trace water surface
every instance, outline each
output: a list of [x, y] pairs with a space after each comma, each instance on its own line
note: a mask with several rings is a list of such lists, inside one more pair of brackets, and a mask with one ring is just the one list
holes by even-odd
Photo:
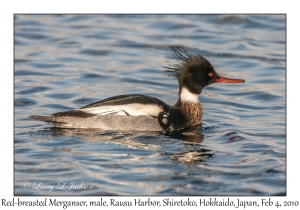
[[[15, 15], [14, 56], [15, 60], [14, 87], [15, 136], [14, 141], [14, 195], [286, 195], [286, 67], [286, 27], [284, 15]], [[144, 94], [159, 98], [172, 106], [178, 98], [178, 86], [176, 81], [163, 74], [163, 67], [176, 62], [169, 47], [173, 46], [184, 46], [190, 53], [203, 55], [213, 64], [217, 72], [226, 77], [246, 79], [246, 83], [233, 85], [225, 84], [214, 84], [205, 88], [200, 97], [204, 113], [202, 127], [195, 132], [153, 133], [130, 133], [111, 131], [68, 129], [54, 129], [51, 125], [28, 118], [32, 114], [45, 115], [80, 107], [112, 96], [124, 94]], [[61, 182], [82, 184], [94, 187], [90, 189], [65, 191], [56, 187], [51, 191], [47, 189], [35, 190], [32, 183], [48, 186], [52, 185], [56, 186]], [[24, 183], [30, 184], [24, 188]]]

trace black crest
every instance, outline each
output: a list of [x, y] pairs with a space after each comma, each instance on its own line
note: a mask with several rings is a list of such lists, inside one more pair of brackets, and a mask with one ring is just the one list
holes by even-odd
[[173, 54], [176, 59], [177, 59], [178, 63], [176, 64], [170, 64], [170, 66], [168, 67], [163, 67], [166, 68], [165, 73], [169, 76], [178, 79], [182, 70], [187, 67], [195, 67], [200, 64], [201, 64], [208, 68], [213, 66], [211, 65], [212, 64], [208, 61], [202, 56], [198, 54], [199, 55], [193, 55], [187, 52], [184, 47], [172, 47], [171, 49], [173, 50], [174, 54]]

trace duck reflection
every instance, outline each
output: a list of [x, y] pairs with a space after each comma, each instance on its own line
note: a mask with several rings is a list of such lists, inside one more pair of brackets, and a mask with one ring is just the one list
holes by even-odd
[[201, 126], [202, 125], [197, 125], [197, 126], [190, 128], [189, 128], [182, 130], [173, 130], [175, 131], [165, 133], [165, 135], [171, 138], [182, 140], [187, 144], [192, 143], [202, 143], [204, 140], [204, 136], [201, 132], [200, 134]]
[[136, 137], [141, 136], [153, 136], [151, 137], [160, 136], [164, 136], [164, 137], [176, 139], [184, 141], [186, 144], [195, 143], [202, 143], [204, 140], [204, 134], [200, 133], [201, 127], [200, 125], [192, 128], [187, 129], [170, 131], [164, 132], [157, 132], [153, 131], [149, 132], [141, 132], [143, 133], [138, 132], [124, 133], [112, 131], [108, 131], [99, 129], [71, 129], [52, 127], [46, 128], [53, 132], [53, 135], [64, 136], [71, 136], [75, 137], [80, 138], [90, 143], [95, 142], [100, 142], [104, 140], [111, 139], [110, 136], [114, 139], [117, 134], [120, 138], [123, 136], [132, 136]]
[[53, 133], [53, 135], [64, 136], [72, 136], [83, 140], [89, 143], [106, 142], [123, 145], [128, 148], [145, 150], [157, 152], [159, 156], [167, 156], [177, 163], [180, 164], [185, 164], [189, 165], [198, 164], [204, 160], [213, 157], [214, 153], [211, 150], [203, 148], [204, 135], [200, 132], [202, 128], [198, 126], [196, 127], [178, 131], [166, 132], [149, 132], [137, 133], [133, 132], [131, 133], [123, 133], [111, 131], [105, 131], [97, 129], [65, 129], [53, 127], [49, 128]]
[[170, 155], [170, 158], [174, 160], [176, 162], [180, 164], [192, 165], [196, 165], [214, 156], [214, 154], [211, 150], [203, 149], [199, 149], [201, 150], [190, 151], [182, 153]]

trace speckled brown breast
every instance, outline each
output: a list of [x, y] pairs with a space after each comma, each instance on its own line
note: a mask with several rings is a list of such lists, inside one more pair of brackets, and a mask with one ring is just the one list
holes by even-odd
[[186, 103], [182, 102], [181, 105], [182, 108], [189, 119], [189, 122], [190, 126], [194, 126], [200, 124], [202, 121], [202, 107], [200, 103]]

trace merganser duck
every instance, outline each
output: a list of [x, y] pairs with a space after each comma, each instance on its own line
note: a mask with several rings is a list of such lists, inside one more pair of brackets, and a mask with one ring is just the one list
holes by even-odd
[[202, 107], [198, 98], [204, 87], [214, 83], [242, 83], [246, 81], [242, 79], [231, 79], [220, 76], [215, 70], [212, 64], [202, 56], [189, 54], [184, 48], [172, 48], [174, 55], [177, 59], [179, 63], [166, 67], [165, 74], [178, 80], [179, 86], [179, 96], [177, 101], [174, 106], [170, 106], [159, 99], [153, 97], [136, 94], [115, 96], [70, 111], [54, 113], [50, 117], [34, 115], [29, 116], [30, 118], [51, 123], [60, 128], [98, 128], [107, 130], [132, 131], [153, 131], [174, 130], [188, 128], [201, 125], [202, 119]]

